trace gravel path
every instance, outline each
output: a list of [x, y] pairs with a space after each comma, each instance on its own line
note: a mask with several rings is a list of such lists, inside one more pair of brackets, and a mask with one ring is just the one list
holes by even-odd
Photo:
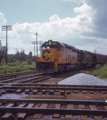
[[59, 84], [67, 84], [70, 85], [68, 84], [73, 85], [102, 85], [107, 86], [107, 82], [99, 78], [95, 77], [94, 76], [82, 73], [80, 73], [73, 76], [69, 77], [68, 78], [63, 80], [58, 83]]

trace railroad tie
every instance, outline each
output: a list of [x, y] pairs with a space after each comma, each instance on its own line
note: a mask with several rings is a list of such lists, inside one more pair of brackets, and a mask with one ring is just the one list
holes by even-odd
[[46, 91], [48, 90], [42, 90], [42, 94], [46, 94]]
[[106, 91], [101, 91], [102, 94], [106, 94]]
[[25, 92], [25, 94], [28, 94], [30, 90], [28, 89], [26, 89]]
[[36, 90], [33, 90], [33, 95], [36, 95], [38, 91], [39, 90], [34, 89]]
[[3, 89], [2, 94], [5, 94], [6, 92], [6, 90], [4, 90]]
[[94, 94], [95, 91], [90, 91], [90, 94]]
[[[12, 117], [13, 114], [11, 113], [7, 113], [5, 114], [0, 118], [3, 120], [10, 119], [8, 118]], [[15, 104], [11, 103], [6, 106], [7, 107], [11, 107]]]
[[85, 108], [84, 105], [78, 105], [79, 109], [84, 109]]
[[[56, 113], [54, 115], [53, 113], [53, 118], [59, 118], [60, 116], [60, 114]], [[60, 109], [60, 104], [55, 104], [55, 109]]]
[[[25, 118], [26, 117], [26, 113], [21, 113], [17, 116], [17, 120], [20, 120], [21, 118], [21, 120]], [[34, 105], [34, 103], [29, 103], [26, 108], [32, 108]], [[24, 104], [24, 106], [25, 106], [25, 105]]]
[[79, 93], [79, 91], [75, 91], [77, 90], [73, 91], [75, 93]]
[[34, 103], [29, 103], [26, 108], [32, 108], [34, 105]]
[[65, 91], [63, 90], [61, 90], [60, 93], [60, 95], [65, 95]]
[[81, 120], [87, 120], [89, 118], [85, 115], [81, 115]]
[[46, 108], [48, 104], [45, 104], [45, 103], [41, 105], [40, 108]]
[[[73, 109], [73, 105], [72, 104], [68, 104], [67, 107], [67, 109]], [[66, 117], [64, 118], [68, 119], [72, 118], [72, 115], [68, 114], [64, 116]]]
[[86, 94], [88, 92], [86, 91], [82, 91], [83, 94]]
[[7, 113], [1, 117], [1, 120], [8, 120], [11, 116], [12, 118], [12, 113]]
[[58, 95], [60, 95], [60, 91], [56, 90], [54, 93], [54, 95], [60, 96]]
[[97, 110], [96, 106], [94, 105], [89, 105], [90, 109], [93, 110]]
[[105, 106], [104, 107], [107, 111], [107, 106]]
[[54, 95], [54, 90], [49, 90], [49, 94], [52, 95]]
[[20, 94], [22, 91], [22, 89], [18, 89], [17, 91], [16, 89], [16, 93]]
[[34, 119], [40, 119], [42, 116], [43, 115], [38, 113], [34, 115], [33, 118]]
[[66, 94], [70, 94], [71, 92], [72, 91], [68, 90], [67, 89]]
[[16, 107], [20, 108], [25, 106], [26, 104], [27, 103], [23, 103], [18, 106]]
[[11, 107], [15, 104], [12, 103], [10, 103], [6, 106], [4, 107]]
[[[98, 116], [94, 116], [95, 120], [102, 120], [102, 117]], [[106, 119], [105, 118], [105, 120], [106, 120]]]
[[[33, 119], [40, 119], [42, 116], [42, 114], [40, 113], [36, 113], [33, 117]], [[46, 108], [48, 104], [45, 104], [45, 103], [41, 105], [40, 108]]]

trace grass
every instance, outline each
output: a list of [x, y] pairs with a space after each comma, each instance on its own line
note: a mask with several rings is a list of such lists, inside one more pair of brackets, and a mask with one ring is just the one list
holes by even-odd
[[15, 61], [17, 62], [8, 63], [8, 65], [7, 65], [4, 64], [0, 65], [0, 74], [11, 73], [16, 72], [29, 71], [37, 69], [35, 67], [35, 62], [30, 61], [30, 63], [28, 60], [23, 62]]
[[98, 65], [97, 65], [95, 70], [93, 71], [92, 72], [94, 76], [104, 79], [107, 78], [107, 62], [104, 66]]

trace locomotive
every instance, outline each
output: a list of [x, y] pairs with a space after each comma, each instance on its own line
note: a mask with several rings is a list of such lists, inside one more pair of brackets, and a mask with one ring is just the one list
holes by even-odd
[[49, 41], [45, 42], [41, 45], [41, 56], [39, 57], [37, 57], [36, 64], [36, 72], [43, 73], [48, 73], [61, 72], [72, 69], [80, 69], [89, 67], [93, 66], [93, 67], [97, 64], [105, 64], [107, 61], [107, 56], [105, 55], [98, 54], [89, 52], [90, 51], [76, 49], [75, 47], [67, 44], [56, 41], [48, 40]]

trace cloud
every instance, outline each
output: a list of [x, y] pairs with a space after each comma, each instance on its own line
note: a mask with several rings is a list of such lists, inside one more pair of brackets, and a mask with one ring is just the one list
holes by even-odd
[[60, 22], [60, 17], [59, 19], [58, 15], [54, 15], [49, 18], [50, 22]]
[[0, 12], [0, 25], [4, 25], [7, 21], [4, 17], [4, 14]]
[[[33, 44], [31, 47], [31, 42], [35, 40], [36, 40], [35, 32], [36, 33], [37, 31], [39, 35], [38, 38], [40, 40], [45, 41], [51, 39], [57, 41], [64, 42], [72, 45], [76, 45], [76, 46], [80, 45], [82, 41], [85, 43], [87, 42], [90, 43], [90, 41], [85, 40], [81, 40], [84, 39], [79, 36], [84, 33], [93, 33], [92, 27], [94, 26], [92, 22], [92, 18], [96, 12], [89, 6], [86, 3], [82, 5], [82, 6], [74, 8], [74, 12], [78, 15], [77, 16], [73, 18], [69, 17], [63, 19], [59, 18], [59, 16], [55, 14], [55, 15], [49, 17], [49, 22], [39, 23], [40, 22], [30, 23], [27, 22], [22, 24], [15, 23], [17, 24], [13, 25], [12, 31], [9, 31], [9, 47], [12, 48], [22, 48], [28, 51], [27, 49], [33, 49]], [[84, 45], [83, 42], [82, 44]]]
[[[19, 48], [19, 49], [17, 49], [18, 50], [20, 51], [22, 49], [25, 50], [25, 52], [27, 52], [28, 53], [29, 51], [32, 51], [33, 52], [34, 45], [30, 43], [32, 43], [32, 41], [35, 41], [36, 40], [36, 35], [35, 34], [36, 32], [38, 32], [38, 40], [46, 41], [50, 39], [54, 40], [54, 41], [60, 41], [60, 42], [63, 42], [72, 45], [80, 49], [86, 50], [85, 49], [89, 51], [92, 51], [93, 52], [95, 48], [96, 45], [99, 49], [97, 50], [100, 53], [102, 52], [105, 53], [104, 51], [101, 50], [101, 49], [104, 45], [101, 41], [105, 41], [105, 45], [107, 45], [107, 42], [106, 42], [107, 40], [105, 39], [106, 36], [105, 33], [104, 33], [105, 31], [103, 33], [104, 34], [102, 38], [100, 38], [100, 35], [98, 40], [98, 26], [94, 22], [95, 21], [95, 17], [98, 12], [98, 10], [97, 9], [93, 9], [93, 7], [91, 6], [91, 4], [89, 5], [87, 4], [87, 2], [84, 2], [88, 0], [82, 0], [80, 2], [81, 4], [80, 6], [74, 8], [74, 13], [77, 15], [75, 17], [69, 17], [62, 19], [56, 14], [49, 17], [49, 21], [48, 22], [40, 23], [40, 22], [28, 23], [28, 22], [26, 22], [22, 24], [16, 23], [15, 25], [13, 25], [13, 27], [12, 27], [12, 31], [9, 31], [9, 38], [8, 38], [9, 40], [8, 41], [9, 41], [9, 51], [10, 53], [16, 52], [16, 49], [15, 48]], [[74, 0], [69, 0], [69, 1], [71, 1], [71, 2], [74, 1]], [[63, 0], [63, 1], [68, 1], [68, 0]], [[14, 48], [13, 50], [15, 51], [12, 51], [12, 48]], [[100, 45], [96, 43], [100, 43]], [[75, 0], [75, 2], [78, 2]]]

